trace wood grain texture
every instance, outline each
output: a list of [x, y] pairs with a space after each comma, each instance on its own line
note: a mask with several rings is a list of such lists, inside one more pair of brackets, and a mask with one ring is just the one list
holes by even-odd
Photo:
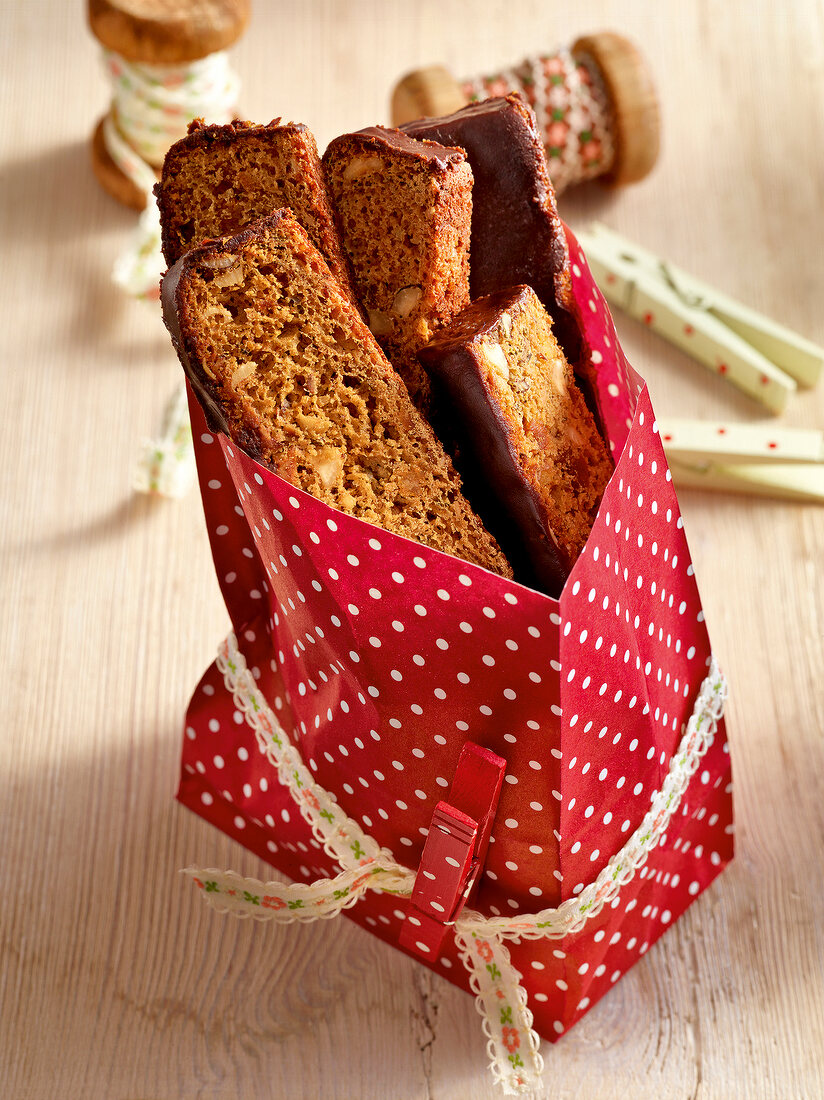
[[[88, 162], [87, 138], [108, 97], [80, 6], [33, 0], [0, 6], [0, 59], [7, 109], [0, 135], [4, 261], [0, 502], [3, 716], [0, 750], [0, 1092], [11, 1100], [253, 1100], [267, 1098], [492, 1100], [480, 1028], [470, 998], [344, 921], [284, 929], [254, 926], [211, 914], [176, 872], [192, 860], [265, 876], [265, 866], [173, 801], [181, 720], [188, 695], [226, 629], [197, 496], [176, 505], [135, 498], [128, 485], [138, 438], [153, 431], [178, 374], [157, 314], [122, 297], [108, 275], [135, 219], [96, 188]], [[738, 860], [565, 1040], [546, 1048], [546, 1098], [744, 1100], [820, 1097], [824, 1091], [824, 737], [824, 508], [685, 492], [680, 499], [715, 648], [732, 684], [729, 720], [737, 791]], [[596, 29], [616, 29], [637, 41], [656, 73], [663, 107], [661, 160], [648, 180], [617, 194], [593, 185], [562, 197], [562, 212], [575, 228], [598, 216], [623, 233], [822, 343], [821, 262], [824, 156], [824, 10], [818, 0], [678, 4], [604, 0], [476, 2], [445, 0], [278, 3], [256, 0], [251, 27], [236, 49], [245, 114], [260, 121], [279, 115], [308, 122], [321, 146], [338, 132], [387, 119], [389, 91], [399, 74], [441, 62], [458, 76], [488, 70]], [[760, 420], [761, 410], [635, 324], [618, 317], [619, 331], [661, 414]], [[824, 422], [824, 392], [800, 392], [784, 422], [814, 428]]]

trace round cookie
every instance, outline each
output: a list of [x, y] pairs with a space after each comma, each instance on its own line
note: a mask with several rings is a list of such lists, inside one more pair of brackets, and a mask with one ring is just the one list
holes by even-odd
[[245, 30], [250, 15], [250, 0], [88, 0], [88, 15], [90, 28], [102, 45], [129, 61], [160, 65], [175, 65], [195, 60], [232, 45]]

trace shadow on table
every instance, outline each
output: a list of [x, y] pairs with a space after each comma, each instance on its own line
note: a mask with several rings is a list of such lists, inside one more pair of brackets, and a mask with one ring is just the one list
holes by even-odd
[[[157, 304], [134, 303], [110, 278], [116, 256], [127, 247], [137, 225], [137, 213], [119, 204], [101, 189], [92, 173], [89, 147], [86, 142], [72, 142], [40, 150], [9, 162], [0, 175], [7, 214], [3, 230], [7, 243], [23, 242], [36, 248], [35, 256], [44, 258], [37, 272], [36, 292], [49, 299], [53, 287], [57, 301], [64, 297], [67, 285], [75, 294], [75, 306], [66, 321], [44, 312], [44, 326], [60, 324], [60, 336], [79, 349], [104, 342], [110, 361], [121, 368], [163, 351], [174, 361]], [[130, 310], [145, 309], [146, 326], [138, 326], [139, 342], [135, 341], [135, 325], [130, 324], [126, 335], [123, 323]], [[75, 356], [79, 371], [87, 368], [82, 356]]]
[[[322, 1035], [330, 1049], [329, 1072], [344, 1082], [350, 1071], [360, 1083], [379, 1054], [385, 1009], [396, 1017], [391, 1033], [406, 1031], [411, 965], [347, 921], [281, 928], [224, 918], [209, 910], [179, 868], [201, 861], [272, 879], [279, 875], [173, 800], [181, 732], [171, 724], [154, 734], [101, 720], [99, 731], [84, 731], [84, 746], [97, 745], [97, 751], [48, 762], [11, 780], [16, 827], [5, 837], [0, 864], [17, 883], [4, 936], [11, 1001], [2, 1017], [10, 1024], [0, 1042], [0, 1056], [10, 1096], [30, 1095], [33, 1059], [42, 1084], [60, 1079], [62, 1094], [180, 1099], [197, 1096], [321, 1096], [324, 1092], [311, 1068], [315, 1037]], [[396, 997], [381, 984], [396, 967], [402, 992]], [[382, 1017], [364, 1028], [372, 997], [380, 1000]], [[280, 1094], [272, 1083], [281, 1080], [288, 1089]], [[345, 1095], [368, 1095], [353, 1086]], [[412, 1064], [403, 1068], [403, 1078], [415, 1072]]]
[[125, 229], [134, 223], [136, 215], [102, 192], [92, 173], [89, 144], [83, 142], [69, 142], [45, 148], [9, 161], [0, 172], [0, 183], [9, 215], [3, 230], [7, 240], [30, 242], [45, 239], [59, 245], [95, 234]]
[[36, 535], [18, 542], [6, 542], [7, 550], [25, 555], [75, 552], [86, 555], [94, 544], [112, 541], [127, 535], [131, 530], [152, 520], [160, 510], [173, 507], [175, 503], [166, 499], [138, 492], [132, 492], [110, 509], [100, 513], [86, 523], [77, 525], [41, 537]]
[[[176, 721], [162, 721], [151, 735], [138, 697], [133, 705], [140, 718], [133, 726], [107, 720], [104, 697], [98, 730], [86, 731], [84, 744], [98, 750], [44, 763], [11, 779], [15, 818], [0, 854], [16, 884], [5, 940], [13, 1011], [7, 1013], [11, 1091], [29, 1077], [33, 1058], [46, 1078], [58, 1068], [65, 1095], [140, 1097], [153, 1100], [199, 1097], [375, 1097], [373, 1086], [393, 1083], [392, 1100], [413, 1100], [438, 1094], [475, 1100], [497, 1096], [487, 1075], [484, 1040], [471, 998], [343, 919], [284, 928], [216, 915], [178, 871], [192, 862], [265, 878], [279, 875], [173, 800], [180, 736]], [[768, 943], [753, 925], [763, 895], [790, 887], [757, 875], [743, 861], [733, 865], [664, 938], [572, 1032], [554, 1048], [545, 1043], [548, 1086], [560, 1073], [571, 1095], [651, 1079], [697, 1081], [722, 1058], [713, 1035], [730, 1036], [741, 1026], [742, 991], [770, 970], [770, 943], [784, 940], [780, 927]], [[771, 1018], [783, 1012], [785, 1000], [810, 977], [799, 952], [783, 954], [781, 987], [761, 989], [759, 1010]], [[183, 713], [185, 689], [175, 705]]]

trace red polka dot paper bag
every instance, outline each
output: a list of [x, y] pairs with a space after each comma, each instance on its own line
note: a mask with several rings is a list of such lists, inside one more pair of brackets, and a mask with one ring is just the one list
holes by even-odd
[[[580, 314], [593, 392], [616, 465], [587, 544], [557, 601], [476, 567], [337, 512], [260, 467], [224, 437], [209, 432], [197, 402], [190, 397], [201, 490], [217, 574], [238, 648], [207, 670], [187, 713], [179, 800], [298, 882], [333, 879], [343, 870], [311, 826], [313, 790], [328, 793], [327, 815], [350, 819], [363, 833], [348, 832], [354, 865], [367, 867], [378, 848], [415, 877], [438, 800], [447, 799], [462, 747], [473, 741], [505, 759], [506, 771], [483, 873], [470, 906], [503, 936], [539, 1033], [554, 1041], [630, 968], [732, 858], [731, 773], [723, 720], [706, 709], [715, 668], [678, 505], [646, 388], [617, 344], [611, 316], [570, 233], [573, 289]], [[344, 915], [398, 947], [409, 897], [356, 884]], [[449, 935], [425, 964], [467, 990], [498, 970], [481, 923], [463, 945], [481, 954], [463, 964], [458, 940]], [[294, 903], [225, 878], [201, 876], [196, 881], [212, 899], [266, 916]], [[505, 1007], [484, 1010], [517, 1087], [529, 1051], [508, 1017], [510, 994], [492, 990]], [[292, 744], [304, 769], [277, 768], [261, 748], [261, 736]], [[229, 668], [246, 668], [256, 693], [251, 706], [241, 706]], [[295, 898], [296, 918], [307, 919], [310, 902]], [[253, 729], [257, 713], [269, 714], [264, 735]]]

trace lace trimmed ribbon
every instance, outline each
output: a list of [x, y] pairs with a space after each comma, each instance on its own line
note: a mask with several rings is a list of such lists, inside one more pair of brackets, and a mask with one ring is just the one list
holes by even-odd
[[[544, 1067], [526, 996], [504, 940], [557, 939], [578, 931], [620, 893], [621, 887], [632, 880], [663, 836], [695, 771], [714, 739], [727, 695], [726, 681], [713, 657], [685, 732], [660, 789], [652, 797], [650, 807], [640, 825], [591, 884], [556, 908], [510, 917], [489, 917], [465, 908], [455, 920], [453, 930], [483, 1022], [492, 1074], [507, 1095], [523, 1094], [537, 1087]], [[255, 683], [232, 633], [220, 647], [217, 662], [228, 692], [254, 732], [260, 749], [274, 767], [321, 846], [344, 870], [334, 878], [305, 883], [263, 882], [228, 871], [185, 869], [213, 908], [242, 917], [289, 923], [334, 917], [357, 902], [369, 888], [410, 897], [416, 873], [398, 863], [341, 810], [326, 790], [317, 784]]]

